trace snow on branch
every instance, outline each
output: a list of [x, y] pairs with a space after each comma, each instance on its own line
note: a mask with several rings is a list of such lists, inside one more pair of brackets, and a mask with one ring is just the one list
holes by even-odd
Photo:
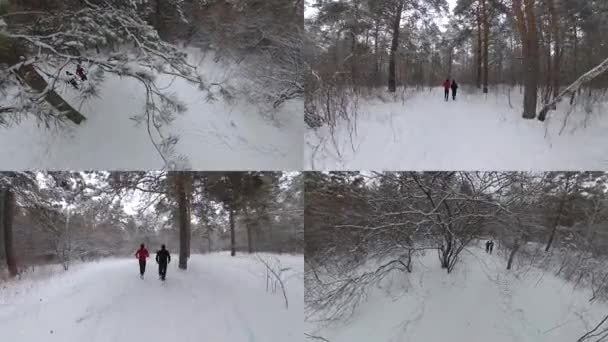
[[[0, 104], [0, 126], [16, 123], [24, 116], [33, 116], [46, 123], [68, 119], [78, 124], [85, 117], [59, 95], [60, 86], [70, 83], [84, 95], [99, 95], [98, 87], [104, 80], [103, 75], [108, 73], [137, 80], [144, 89], [146, 101], [144, 112], [134, 117], [135, 121], [145, 123], [151, 140], [166, 166], [170, 168], [176, 167], [175, 163], [184, 163], [183, 157], [175, 156], [173, 148], [177, 142], [177, 137], [164, 135], [160, 128], [172, 121], [176, 114], [186, 111], [186, 107], [173, 95], [160, 88], [155, 81], [155, 75], [162, 74], [178, 77], [209, 93], [211, 87], [218, 87], [225, 93], [222, 84], [206, 83], [196, 67], [188, 61], [188, 55], [181, 49], [160, 39], [158, 32], [143, 19], [134, 6], [121, 2], [82, 0], [83, 7], [50, 12], [34, 21], [7, 20], [8, 26], [0, 32], [0, 41], [14, 47], [9, 53], [0, 52], [0, 63], [8, 66], [0, 71], [0, 91], [8, 100]], [[99, 76], [89, 80], [87, 89], [79, 89], [66, 74], [66, 68], [83, 64], [88, 70], [88, 74]]]
[[277, 289], [277, 285], [279, 285], [281, 289], [284, 299], [286, 309], [289, 309], [289, 304], [284, 283], [282, 276], [283, 273], [290, 270], [290, 268], [282, 268], [278, 259], [274, 258], [274, 265], [270, 265], [270, 263], [259, 255], [256, 254], [256, 259], [260, 262], [265, 266], [266, 270], [266, 291], [270, 291], [273, 293], [275, 293]]
[[608, 315], [606, 315], [594, 328], [590, 330], [578, 339], [577, 342], [600, 342], [608, 340]]

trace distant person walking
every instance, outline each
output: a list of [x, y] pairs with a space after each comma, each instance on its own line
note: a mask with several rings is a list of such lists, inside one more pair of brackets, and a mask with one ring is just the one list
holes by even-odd
[[490, 241], [489, 248], [489, 253], [492, 254], [494, 245], [494, 242], [492, 241]]
[[451, 87], [452, 93], [452, 97], [455, 102], [458, 86], [458, 85], [455, 80], [452, 80]]
[[148, 251], [145, 247], [144, 244], [141, 244], [139, 249], [137, 250], [135, 254], [136, 258], [138, 258], [139, 262], [140, 270], [140, 278], [143, 279], [145, 271], [146, 265], [146, 258], [150, 256], [149, 255]]
[[448, 101], [449, 99], [450, 84], [450, 80], [448, 79], [446, 79], [443, 84], [444, 90], [444, 97], [445, 101]]
[[490, 240], [486, 241], [485, 248], [486, 246], [486, 253], [489, 253], [490, 247], [490, 241], [488, 241]]
[[156, 258], [156, 262], [158, 263], [159, 267], [159, 273], [160, 279], [164, 281], [166, 276], [167, 266], [169, 262], [170, 264], [170, 254], [166, 249], [164, 243], [161, 247], [161, 250], [157, 251]]

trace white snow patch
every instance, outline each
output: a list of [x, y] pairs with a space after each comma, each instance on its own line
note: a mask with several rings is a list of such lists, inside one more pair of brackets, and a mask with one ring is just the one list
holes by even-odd
[[175, 340], [176, 335], [183, 342], [218, 341], [273, 341], [280, 342], [301, 339], [303, 328], [303, 256], [277, 255], [267, 254], [262, 257], [280, 259], [282, 267], [291, 267], [284, 280], [289, 300], [289, 309], [285, 307], [282, 294], [265, 292], [265, 267], [252, 256], [230, 257], [227, 252], [208, 255], [192, 255], [186, 271], [177, 269], [177, 257], [170, 263], [165, 283], [158, 280], [156, 263], [149, 260], [144, 280], [140, 279], [137, 259], [109, 259], [95, 263], [86, 263], [51, 277], [34, 274], [19, 281], [0, 283], [0, 329], [6, 341], [28, 341], [95, 342], [149, 340]]
[[[358, 105], [358, 117], [355, 124], [341, 121], [335, 129], [333, 137], [328, 127], [307, 131], [305, 141], [305, 168], [309, 170], [332, 170], [336, 169], [359, 170], [363, 169], [386, 170], [581, 170], [604, 169], [608, 166], [608, 106], [600, 103], [588, 116], [580, 107], [570, 115], [568, 127], [560, 134], [563, 118], [570, 105], [563, 102], [546, 123], [522, 119], [522, 95], [516, 87], [511, 92], [511, 103], [514, 108], [509, 107], [506, 91], [493, 95], [459, 93], [456, 101], [444, 102], [442, 88], [434, 88], [429, 91], [407, 92], [405, 101], [397, 100], [360, 99]], [[349, 131], [354, 131], [352, 140]]]

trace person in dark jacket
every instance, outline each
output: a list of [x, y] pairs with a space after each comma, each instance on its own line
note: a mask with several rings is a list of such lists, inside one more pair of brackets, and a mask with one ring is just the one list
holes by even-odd
[[494, 246], [494, 242], [492, 241], [490, 241], [489, 248], [489, 253], [492, 254]]
[[490, 243], [492, 243], [488, 240], [485, 245], [486, 249], [486, 253], [489, 253], [490, 249]]
[[452, 97], [454, 101], [457, 93], [458, 85], [455, 80], [452, 80], [451, 87], [452, 93]]
[[446, 79], [443, 84], [444, 90], [444, 97], [445, 101], [448, 101], [449, 99], [450, 81], [449, 79]]
[[141, 244], [139, 249], [137, 250], [135, 254], [136, 258], [138, 258], [139, 262], [140, 270], [140, 277], [143, 279], [145, 271], [146, 263], [146, 258], [149, 257], [149, 253], [147, 249], [145, 248], [144, 244]]
[[82, 81], [86, 81], [87, 79], [87, 77], [84, 71], [84, 70], [80, 64], [78, 64], [76, 68], [76, 75], [78, 75], [80, 77]]
[[164, 244], [161, 246], [161, 250], [157, 251], [156, 258], [156, 262], [158, 263], [159, 267], [159, 275], [161, 280], [165, 280], [167, 268], [168, 263], [170, 263], [170, 254], [166, 249], [166, 248]]

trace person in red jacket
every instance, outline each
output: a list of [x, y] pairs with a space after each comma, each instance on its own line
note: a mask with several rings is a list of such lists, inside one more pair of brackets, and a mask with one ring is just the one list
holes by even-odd
[[447, 101], [449, 100], [449, 96], [450, 88], [451, 84], [449, 79], [446, 79], [444, 83], [443, 82], [444, 92], [444, 97], [445, 101]]
[[143, 280], [143, 277], [145, 272], [146, 262], [146, 258], [149, 257], [149, 253], [147, 249], [145, 248], [144, 244], [141, 244], [140, 247], [135, 254], [139, 261], [140, 271], [140, 276]]

